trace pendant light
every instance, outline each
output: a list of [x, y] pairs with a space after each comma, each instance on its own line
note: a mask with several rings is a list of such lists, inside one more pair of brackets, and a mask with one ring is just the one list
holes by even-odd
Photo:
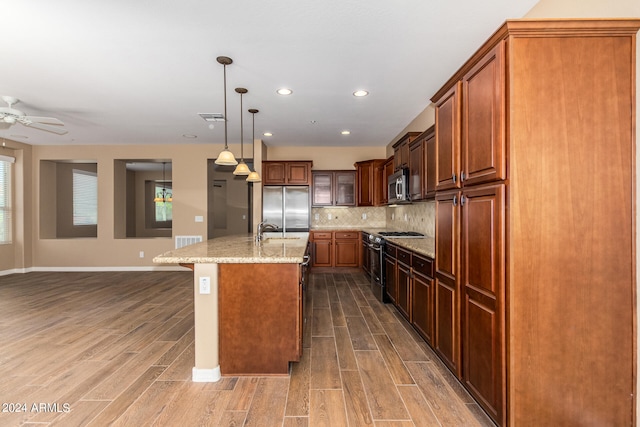
[[215, 164], [221, 165], [225, 165], [234, 166], [238, 164], [233, 154], [229, 151], [228, 147], [227, 136], [227, 115], [226, 82], [226, 66], [231, 64], [233, 62], [231, 58], [224, 56], [217, 57], [217, 62], [223, 65], [224, 69], [224, 118], [225, 140], [225, 144], [224, 149], [215, 161]]
[[244, 176], [249, 175], [251, 171], [247, 165], [244, 161], [243, 152], [243, 94], [245, 94], [249, 91], [245, 88], [236, 88], [235, 91], [240, 94], [240, 107], [241, 115], [240, 113], [241, 136], [241, 161], [237, 165], [233, 173], [235, 175], [240, 175]]
[[[259, 112], [259, 110], [257, 109], [251, 109], [247, 110], [252, 114], [252, 144], [255, 144], [255, 114]], [[255, 170], [251, 172], [250, 172], [246, 180], [246, 181], [251, 182], [260, 182], [261, 180], [260, 176]], [[255, 169], [255, 164], [254, 167]]]
[[172, 201], [172, 193], [168, 192], [167, 192], [166, 188], [165, 169], [166, 162], [162, 162], [163, 168], [163, 187], [161, 192], [156, 193], [156, 197], [154, 198], [154, 202], [159, 203], [173, 202]]

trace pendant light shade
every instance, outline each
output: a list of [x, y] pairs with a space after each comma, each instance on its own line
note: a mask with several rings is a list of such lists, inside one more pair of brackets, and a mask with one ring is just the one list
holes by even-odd
[[240, 94], [240, 108], [241, 114], [240, 112], [241, 142], [241, 160], [233, 172], [234, 175], [239, 175], [244, 176], [249, 175], [251, 171], [244, 161], [243, 152], [243, 95], [249, 91], [245, 88], [236, 88], [235, 91]]
[[[247, 110], [252, 114], [252, 144], [255, 144], [255, 114], [259, 112], [259, 110], [257, 109], [251, 109]], [[251, 182], [260, 182], [261, 178], [259, 174], [255, 171], [251, 171], [248, 176], [246, 180], [246, 181]]]
[[224, 118], [225, 140], [225, 144], [224, 149], [215, 161], [215, 164], [222, 165], [236, 166], [238, 163], [233, 154], [229, 151], [228, 147], [227, 128], [227, 118], [226, 75], [226, 66], [231, 64], [233, 62], [231, 58], [222, 56], [217, 57], [217, 62], [223, 65], [224, 73]]

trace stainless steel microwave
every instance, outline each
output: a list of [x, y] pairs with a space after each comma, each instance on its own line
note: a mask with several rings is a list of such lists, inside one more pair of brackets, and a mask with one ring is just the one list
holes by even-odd
[[410, 202], [408, 183], [409, 172], [407, 168], [403, 168], [388, 177], [388, 200], [389, 204], [404, 203]]

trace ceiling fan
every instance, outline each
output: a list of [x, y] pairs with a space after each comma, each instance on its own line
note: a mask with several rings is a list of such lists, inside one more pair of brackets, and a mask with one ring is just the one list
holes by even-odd
[[25, 126], [50, 132], [60, 135], [66, 134], [69, 131], [55, 126], [64, 126], [64, 123], [58, 119], [50, 117], [29, 116], [19, 110], [12, 108], [13, 105], [19, 102], [19, 99], [9, 96], [1, 96], [2, 100], [8, 104], [8, 107], [0, 107], [0, 129], [7, 129], [17, 122], [18, 122]]

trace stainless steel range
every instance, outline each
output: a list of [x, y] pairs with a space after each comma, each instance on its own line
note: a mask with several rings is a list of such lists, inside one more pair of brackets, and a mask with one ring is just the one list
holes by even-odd
[[384, 255], [385, 237], [392, 238], [424, 238], [423, 234], [416, 232], [388, 231], [384, 231], [377, 234], [369, 234], [368, 238], [370, 277], [371, 290], [378, 299], [383, 302], [387, 302], [385, 283], [385, 268]]

